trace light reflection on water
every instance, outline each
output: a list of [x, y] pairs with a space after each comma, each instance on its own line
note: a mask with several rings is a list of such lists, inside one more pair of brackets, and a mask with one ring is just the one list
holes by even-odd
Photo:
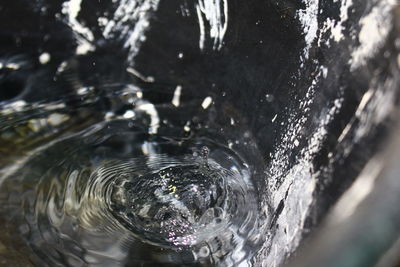
[[[258, 231], [258, 207], [256, 193], [251, 180], [251, 171], [241, 157], [225, 145], [216, 143], [209, 138], [179, 130], [184, 135], [168, 136], [154, 133], [154, 113], [143, 108], [144, 100], [127, 97], [131, 91], [116, 95], [124, 97], [124, 101], [135, 102], [141, 108], [132, 110], [134, 118], [124, 118], [127, 112], [104, 119], [91, 109], [97, 100], [82, 102], [73, 112], [60, 103], [25, 105], [3, 107], [2, 141], [9, 144], [3, 150], [21, 160], [9, 164], [5, 159], [0, 190], [0, 223], [6, 232], [1, 239], [8, 258], [15, 253], [22, 260], [36, 264], [96, 265], [101, 266], [139, 263], [143, 264], [208, 265], [232, 265], [248, 261], [261, 241]], [[100, 114], [109, 116], [109, 111]], [[73, 114], [77, 109], [81, 115]], [[7, 150], [16, 147], [15, 151]]]

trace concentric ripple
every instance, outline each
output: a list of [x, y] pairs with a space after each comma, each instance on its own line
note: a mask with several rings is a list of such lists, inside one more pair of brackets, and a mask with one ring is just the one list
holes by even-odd
[[16, 244], [22, 244], [24, 250], [32, 250], [37, 262], [76, 264], [108, 265], [106, 264], [122, 265], [126, 262], [157, 264], [163, 263], [186, 264], [198, 263], [203, 264], [235, 265], [247, 258], [258, 241], [257, 228], [257, 202], [249, 171], [240, 157], [226, 147], [218, 145], [205, 138], [183, 139], [150, 135], [124, 119], [98, 124], [77, 134], [57, 140], [35, 151], [18, 170], [11, 173], [4, 179], [0, 193], [1, 203], [9, 203], [0, 207], [1, 218], [9, 218], [3, 223], [11, 233], [22, 238]]

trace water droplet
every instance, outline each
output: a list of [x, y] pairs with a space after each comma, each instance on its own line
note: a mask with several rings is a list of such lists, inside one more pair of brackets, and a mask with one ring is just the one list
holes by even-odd
[[43, 52], [45, 53], [42, 53], [39, 57], [39, 62], [44, 65], [45, 64], [47, 64], [50, 60], [51, 58], [49, 53]]
[[266, 97], [266, 101], [270, 103], [274, 101], [275, 97], [271, 94], [268, 94], [264, 97]]
[[[247, 242], [252, 242], [253, 230], [257, 224], [257, 209], [254, 189], [245, 164], [233, 151], [203, 138], [199, 139], [177, 141], [159, 136], [149, 135], [146, 129], [142, 129], [131, 120], [113, 120], [96, 125], [80, 133], [58, 140], [39, 152], [29, 161], [4, 180], [4, 187], [0, 187], [0, 200], [5, 202], [8, 196], [19, 196], [15, 200], [16, 209], [9, 209], [9, 205], [0, 207], [2, 214], [19, 214], [20, 217], [10, 216], [9, 224], [20, 225], [20, 229], [30, 229], [31, 232], [24, 230], [25, 235], [36, 234], [40, 238], [30, 239], [31, 245], [39, 246], [44, 243], [51, 245], [49, 251], [53, 253], [52, 246], [56, 248], [60, 241], [64, 252], [75, 256], [77, 246], [81, 251], [91, 251], [90, 255], [95, 259], [100, 255], [114, 261], [118, 261], [117, 257], [124, 254], [119, 242], [123, 239], [125, 246], [131, 246], [137, 251], [146, 250], [148, 254], [156, 255], [161, 248], [165, 256], [170, 259], [182, 257], [186, 253], [215, 262], [221, 261], [218, 255], [237, 253], [246, 249]], [[60, 239], [60, 236], [79, 236], [72, 247], [67, 240]], [[33, 184], [29, 194], [19, 194], [27, 183]], [[136, 261], [144, 260], [145, 255], [139, 253], [129, 256]], [[114, 252], [108, 255], [102, 250], [106, 247]], [[54, 233], [50, 234], [47, 229], [54, 229]], [[49, 234], [45, 241], [41, 237]], [[8, 192], [1, 191], [8, 187]], [[196, 257], [191, 260], [196, 262]]]

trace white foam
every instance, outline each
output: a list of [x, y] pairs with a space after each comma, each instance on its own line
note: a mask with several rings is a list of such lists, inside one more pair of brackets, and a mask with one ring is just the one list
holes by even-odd
[[396, 0], [381, 0], [378, 5], [373, 8], [369, 14], [363, 17], [360, 21], [361, 29], [358, 38], [360, 45], [353, 51], [351, 60], [350, 61], [352, 71], [357, 68], [366, 63], [367, 59], [373, 57], [376, 53], [382, 46], [391, 28], [391, 24], [392, 18], [391, 11], [396, 3]]
[[[340, 15], [340, 19], [336, 24], [332, 25], [331, 26], [331, 31], [332, 37], [334, 41], [338, 42], [343, 39], [343, 32], [344, 28], [343, 24], [347, 21], [349, 17], [348, 15], [350, 11], [350, 7], [353, 5], [352, 0], [343, 0], [342, 2], [341, 0]], [[333, 1], [338, 3], [338, 0]]]
[[319, 0], [303, 0], [306, 6], [306, 10], [300, 10], [297, 12], [297, 16], [299, 20], [302, 25], [305, 36], [306, 47], [304, 49], [303, 56], [307, 59], [309, 56], [309, 50], [311, 47], [314, 41], [317, 36], [318, 26], [318, 14]]

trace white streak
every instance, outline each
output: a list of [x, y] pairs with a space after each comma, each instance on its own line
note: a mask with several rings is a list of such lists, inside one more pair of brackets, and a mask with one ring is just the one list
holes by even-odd
[[45, 104], [41, 104], [37, 106], [40, 108], [44, 108], [42, 109], [52, 111], [54, 110], [58, 110], [66, 108], [66, 107], [65, 103], [47, 103]]
[[77, 17], [81, 9], [81, 4], [82, 0], [70, 0], [63, 3], [62, 8], [62, 13], [67, 16], [68, 21], [67, 22], [73, 31], [78, 42], [78, 46], [76, 52], [78, 54], [85, 54], [89, 51], [93, 51], [94, 49], [92, 43], [94, 39], [93, 33], [87, 28], [82, 25], [77, 19]]
[[19, 64], [15, 63], [8, 63], [5, 65], [5, 69], [6, 68], [13, 70], [17, 70], [21, 68], [21, 66]]
[[358, 178], [351, 187], [345, 194], [338, 202], [333, 210], [333, 214], [329, 216], [336, 222], [343, 221], [351, 215], [354, 214], [353, 213], [359, 205], [372, 190], [375, 182], [378, 175], [381, 170], [382, 165], [380, 161], [373, 159], [364, 169]]
[[304, 57], [307, 59], [309, 55], [309, 49], [311, 48], [312, 44], [317, 36], [318, 26], [318, 12], [319, 0], [303, 0], [306, 6], [306, 10], [300, 10], [297, 12], [297, 16], [301, 24], [302, 24], [303, 30], [305, 34], [305, 38], [306, 46], [303, 53], [304, 53]]
[[134, 111], [130, 110], [128, 110], [124, 113], [123, 117], [127, 119], [130, 119], [135, 117], [135, 115]]
[[178, 107], [180, 104], [180, 98], [182, 90], [182, 86], [178, 85], [175, 90], [174, 93], [172, 101], [172, 104], [176, 107]]
[[148, 83], [153, 83], [155, 81], [154, 77], [150, 76], [145, 76], [135, 69], [131, 67], [128, 67], [127, 69], [127, 73], [128, 72], [132, 74], [141, 80]]
[[112, 19], [108, 21], [103, 30], [103, 35], [106, 39], [113, 38], [125, 41], [124, 42], [124, 47], [129, 49], [129, 54], [128, 59], [131, 60], [137, 55], [142, 43], [146, 40], [145, 33], [150, 25], [149, 21], [152, 15], [158, 8], [159, 0], [120, 0], [117, 8]]
[[150, 123], [149, 133], [152, 134], [157, 134], [160, 122], [160, 121], [157, 110], [156, 109], [154, 105], [150, 103], [143, 103], [145, 104], [140, 104], [137, 108], [137, 110], [142, 111], [149, 115], [150, 117], [151, 122]]
[[224, 36], [225, 36], [228, 26], [228, 4], [227, 0], [199, 0], [198, 4], [196, 5], [196, 9], [199, 22], [200, 32], [200, 49], [203, 50], [205, 45], [206, 37], [206, 28], [205, 21], [209, 22], [208, 23], [209, 29], [208, 33], [209, 37], [213, 42], [213, 49], [218, 50], [222, 48]]
[[47, 120], [48, 120], [48, 123], [53, 126], [58, 126], [62, 124], [63, 122], [67, 121], [70, 117], [67, 115], [58, 113], [54, 113], [50, 115]]
[[19, 100], [3, 105], [0, 114], [2, 115], [6, 115], [11, 114], [15, 112], [19, 112], [24, 110], [27, 104], [24, 100]]
[[212, 103], [212, 98], [209, 96], [205, 98], [202, 103], [202, 107], [203, 109], [207, 109]]
[[57, 71], [57, 73], [62, 73], [66, 68], [68, 63], [65, 61], [64, 61], [58, 66]]
[[200, 30], [199, 46], [202, 51], [204, 49], [205, 41], [205, 27], [204, 23], [203, 16], [202, 14], [199, 6], [196, 6], [196, 9], [198, 17]]

